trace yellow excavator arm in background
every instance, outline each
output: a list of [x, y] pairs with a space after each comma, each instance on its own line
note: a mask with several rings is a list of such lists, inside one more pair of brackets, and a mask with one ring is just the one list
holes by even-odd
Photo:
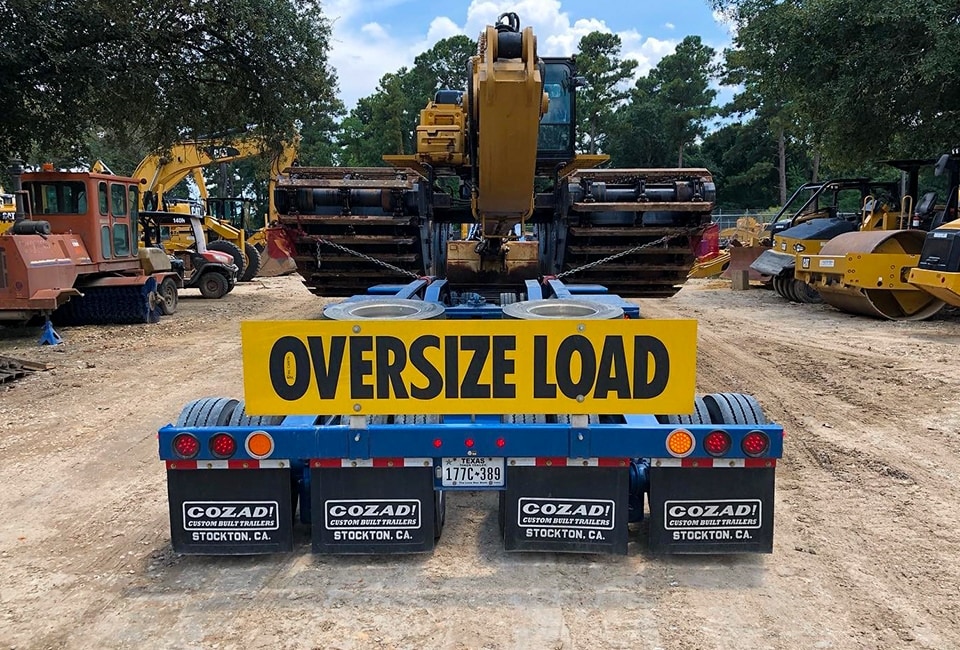
[[[161, 154], [151, 154], [144, 158], [135, 170], [133, 177], [141, 180], [144, 185], [141, 192], [141, 203], [148, 192], [153, 194], [157, 209], [163, 204], [163, 194], [192, 173], [196, 179], [201, 169], [215, 163], [232, 162], [264, 154], [269, 149], [266, 141], [262, 137], [248, 136], [227, 142], [221, 139], [203, 139], [175, 144], [167, 151]], [[275, 179], [277, 174], [291, 164], [296, 154], [296, 143], [285, 146], [281, 154], [275, 159], [271, 169], [271, 184]]]

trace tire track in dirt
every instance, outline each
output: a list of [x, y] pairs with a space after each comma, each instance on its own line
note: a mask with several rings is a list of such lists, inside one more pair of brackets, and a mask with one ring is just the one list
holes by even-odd
[[[919, 647], [954, 647], [960, 638], [951, 610], [956, 608], [960, 586], [955, 558], [960, 548], [954, 536], [960, 526], [952, 505], [959, 495], [954, 483], [943, 480], [960, 470], [954, 451], [956, 439], [945, 446], [935, 433], [912, 424], [912, 414], [939, 409], [957, 387], [956, 372], [944, 372], [936, 382], [921, 374], [926, 361], [899, 356], [918, 345], [898, 332], [898, 343], [889, 346], [881, 337], [870, 337], [877, 323], [841, 322], [848, 331], [843, 338], [819, 335], [836, 327], [837, 315], [828, 312], [807, 320], [790, 308], [756, 311], [717, 303], [714, 310], [704, 308], [699, 296], [683, 292], [674, 304], [643, 305], [646, 316], [677, 317], [692, 303], [700, 314], [700, 355], [698, 384], [703, 391], [734, 390], [755, 393], [773, 419], [783, 424], [788, 432], [785, 453], [778, 475], [777, 560], [799, 569], [813, 552], [815, 573], [803, 572], [824, 589], [815, 602], [827, 595], [849, 615], [840, 619], [854, 629], [841, 636], [841, 647], [865, 644], [890, 647], [914, 641]], [[809, 609], [793, 600], [793, 606], [831, 630], [838, 619], [823, 620], [823, 609]], [[923, 352], [934, 359], [947, 357], [946, 343], [937, 343]], [[843, 343], [860, 339], [861, 326], [870, 344], [854, 347]], [[723, 296], [734, 304], [744, 294]], [[938, 450], [936, 461], [922, 452]], [[685, 597], [682, 607], [697, 606]], [[921, 335], [929, 329], [928, 324], [919, 324]]]

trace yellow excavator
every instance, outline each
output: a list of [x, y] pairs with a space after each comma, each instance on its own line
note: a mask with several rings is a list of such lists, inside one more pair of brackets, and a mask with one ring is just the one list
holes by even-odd
[[9, 229], [13, 224], [16, 211], [16, 203], [14, 194], [4, 192], [3, 187], [0, 185], [0, 234]]
[[320, 296], [349, 296], [365, 292], [372, 285], [394, 286], [425, 275], [434, 278], [434, 290], [449, 292], [451, 304], [505, 304], [524, 299], [543, 281], [570, 279], [594, 288], [600, 285], [623, 297], [666, 297], [674, 294], [690, 273], [701, 236], [711, 219], [716, 187], [706, 169], [596, 169], [608, 156], [575, 154], [577, 76], [572, 58], [539, 58], [532, 29], [520, 29], [518, 15], [507, 13], [480, 35], [477, 54], [467, 62], [470, 72], [466, 90], [439, 90], [420, 115], [414, 154], [383, 156], [391, 168], [296, 167], [278, 183], [274, 198], [281, 227], [268, 233], [294, 251], [298, 269], [309, 289]]
[[[231, 139], [220, 137], [203, 138], [176, 144], [167, 151], [149, 155], [141, 161], [133, 175], [143, 183], [141, 209], [193, 213], [203, 217], [208, 249], [229, 253], [238, 267], [240, 281], [248, 281], [258, 275], [277, 275], [290, 272], [295, 265], [286, 255], [266, 246], [265, 227], [275, 220], [272, 202], [264, 227], [252, 228], [252, 223], [221, 218], [211, 208], [214, 204], [223, 205], [224, 200], [208, 197], [202, 169], [214, 163], [227, 163], [264, 154], [268, 148], [266, 141], [260, 137], [247, 135]], [[192, 176], [200, 192], [202, 203], [168, 198], [165, 194], [188, 176]], [[282, 152], [273, 160], [270, 173], [270, 196], [279, 174], [295, 163], [296, 143], [285, 146]], [[188, 238], [193, 237], [192, 231], [185, 228], [181, 237]], [[173, 233], [172, 241], [176, 241], [177, 233]]]

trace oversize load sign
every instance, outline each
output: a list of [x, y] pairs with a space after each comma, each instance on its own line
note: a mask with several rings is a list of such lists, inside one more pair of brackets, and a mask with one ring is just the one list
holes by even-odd
[[246, 408], [249, 414], [289, 415], [294, 414], [370, 414], [623, 413], [683, 414], [693, 411], [696, 359], [696, 322], [691, 320], [526, 321], [510, 320], [430, 321], [315, 321], [245, 322], [241, 323]]

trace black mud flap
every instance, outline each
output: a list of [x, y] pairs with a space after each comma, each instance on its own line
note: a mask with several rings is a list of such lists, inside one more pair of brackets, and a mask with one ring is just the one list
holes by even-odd
[[433, 467], [408, 467], [402, 468], [311, 468], [312, 546], [314, 552], [330, 554], [382, 554], [428, 552], [433, 550], [435, 542]]
[[217, 555], [245, 555], [292, 551], [293, 500], [291, 488], [291, 473], [289, 469], [258, 469], [254, 470], [167, 470], [172, 545], [175, 552], [186, 554]]
[[589, 467], [507, 467], [506, 489], [500, 505], [505, 551], [541, 551], [616, 554], [626, 554], [628, 538], [628, 501], [629, 471], [625, 468]]
[[649, 501], [651, 513], [650, 520], [649, 547], [655, 553], [771, 553], [773, 546], [774, 497], [775, 468], [705, 468], [651, 467], [649, 472], [650, 482]]

